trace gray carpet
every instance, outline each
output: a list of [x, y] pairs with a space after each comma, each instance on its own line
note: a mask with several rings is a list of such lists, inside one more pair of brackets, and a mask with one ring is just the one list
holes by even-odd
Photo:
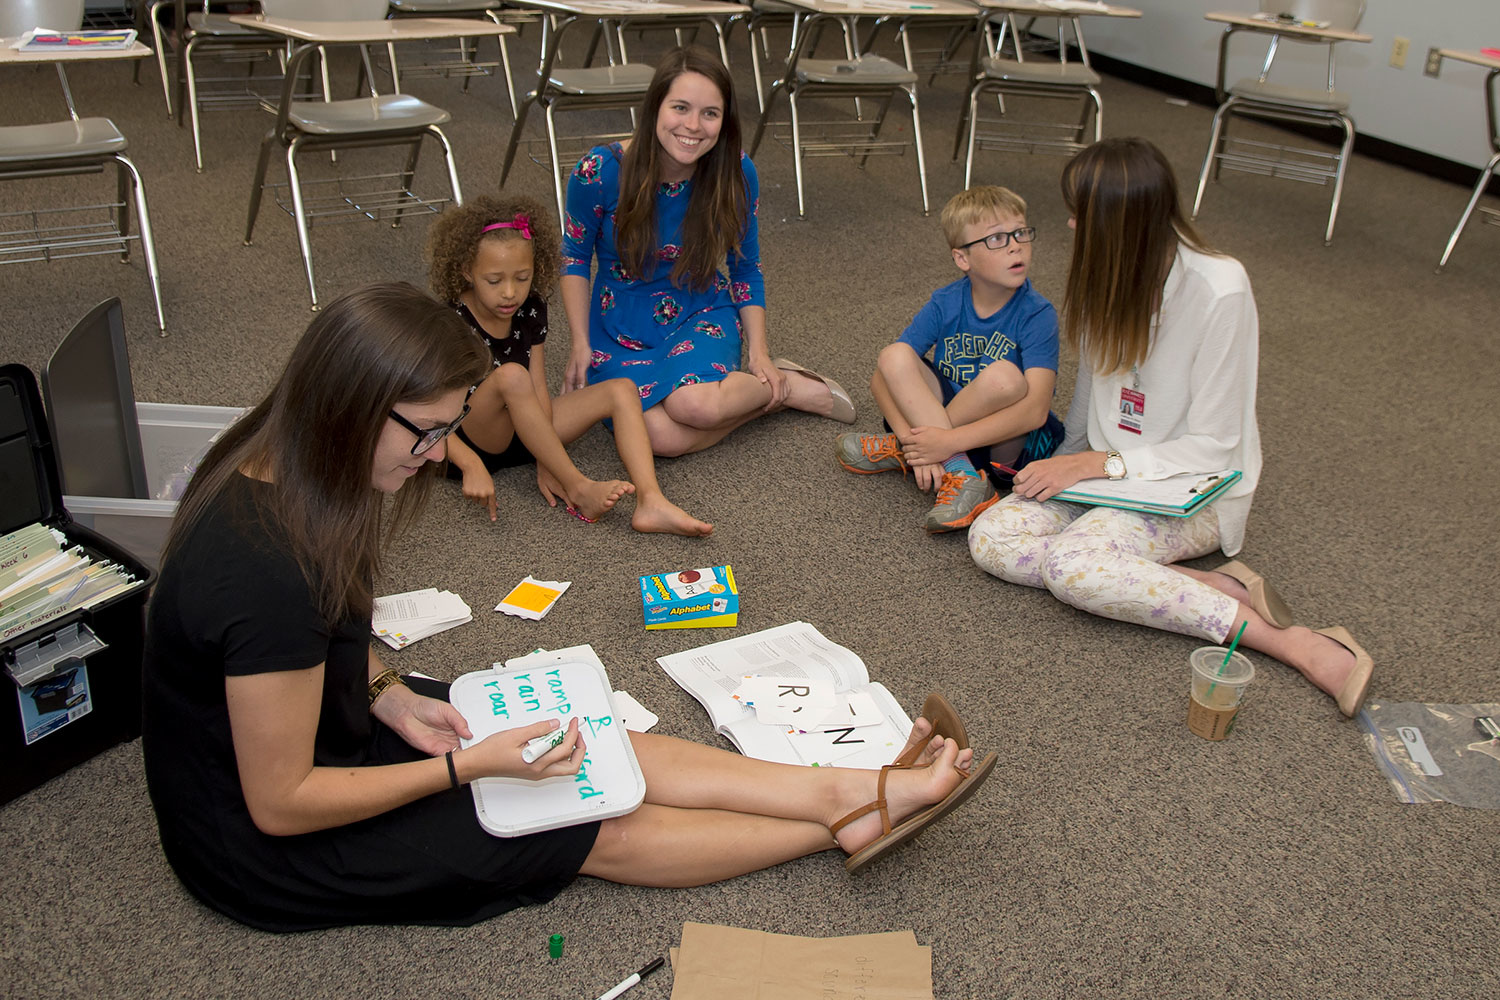
[[[1230, 740], [1208, 744], [1185, 731], [1187, 638], [1090, 618], [1043, 593], [996, 582], [971, 564], [962, 535], [927, 537], [917, 527], [926, 505], [908, 480], [843, 474], [829, 453], [838, 424], [794, 413], [757, 421], [709, 452], [660, 464], [668, 495], [718, 527], [708, 541], [637, 536], [620, 514], [589, 527], [543, 505], [527, 469], [500, 475], [498, 527], [448, 488], [391, 552], [383, 593], [433, 585], [460, 593], [477, 620], [388, 657], [391, 665], [447, 678], [535, 648], [592, 642], [616, 682], [661, 716], [659, 732], [715, 743], [703, 710], [656, 667], [654, 657], [720, 636], [642, 630], [633, 586], [638, 573], [730, 562], [744, 590], [740, 633], [803, 618], [858, 653], [913, 714], [932, 688], [951, 696], [979, 749], [999, 751], [1002, 765], [980, 796], [913, 845], [854, 879], [830, 852], [704, 889], [659, 891], [581, 880], [554, 902], [464, 929], [360, 928], [278, 937], [241, 928], [190, 899], [162, 860], [135, 742], [114, 749], [0, 809], [0, 993], [10, 996], [211, 997], [593, 997], [676, 942], [687, 920], [814, 936], [910, 928], [932, 949], [937, 997], [1492, 997], [1498, 982], [1497, 815], [1445, 805], [1398, 805], [1353, 724], [1293, 671], [1259, 655], [1251, 700]], [[1499, 491], [1495, 264], [1500, 234], [1473, 227], [1441, 277], [1433, 268], [1467, 192], [1387, 164], [1355, 159], [1333, 246], [1320, 245], [1328, 189], [1230, 173], [1209, 192], [1201, 224], [1209, 240], [1247, 265], [1263, 324], [1259, 415], [1267, 460], [1243, 557], [1278, 583], [1303, 622], [1348, 625], [1376, 658], [1376, 700], [1470, 702], [1500, 699], [1494, 661], [1493, 498]], [[204, 404], [253, 404], [266, 389], [310, 315], [292, 225], [268, 208], [249, 248], [240, 240], [257, 142], [269, 119], [252, 111], [205, 117], [206, 171], [193, 172], [190, 136], [165, 119], [153, 65], [136, 87], [120, 66], [72, 72], [80, 109], [115, 119], [147, 179], [167, 301], [168, 338], [157, 337], [142, 263], [98, 258], [0, 270], [0, 358], [39, 368], [77, 317], [111, 294], [124, 299], [138, 398]], [[769, 141], [755, 157], [762, 179], [761, 229], [773, 350], [843, 380], [861, 409], [860, 429], [879, 426], [866, 384], [876, 353], [954, 272], [934, 216], [963, 178], [948, 158], [963, 85], [948, 75], [921, 90], [933, 217], [922, 217], [913, 157], [808, 162], [809, 219], [797, 222], [792, 156]], [[378, 277], [422, 280], [423, 220], [395, 229], [365, 224], [313, 232], [321, 297]], [[494, 189], [510, 121], [498, 81], [412, 80], [408, 89], [447, 108], [466, 192]], [[1054, 156], [983, 153], [977, 180], [1008, 184], [1031, 200], [1037, 288], [1059, 298], [1070, 245]], [[1108, 77], [1103, 84], [1108, 133], [1151, 136], [1190, 184], [1205, 146], [1211, 111]], [[6, 122], [61, 117], [55, 75], [47, 68], [5, 72]], [[544, 622], [529, 623], [486, 610], [525, 573], [575, 584]], [[100, 178], [0, 185], [0, 206], [21, 208], [44, 189], [93, 192]], [[608, 437], [593, 430], [573, 450], [585, 472], [620, 474]], [[510, 184], [550, 200], [548, 171], [522, 159]], [[734, 52], [747, 128], [756, 120], [742, 33]], [[554, 299], [553, 384], [560, 375], [567, 326]], [[629, 997], [668, 997], [672, 975], [660, 973]], [[427, 149], [418, 184], [440, 189], [439, 158]], [[1066, 408], [1075, 360], [1066, 356], [1056, 408]], [[561, 961], [545, 957], [552, 932], [568, 940]]]

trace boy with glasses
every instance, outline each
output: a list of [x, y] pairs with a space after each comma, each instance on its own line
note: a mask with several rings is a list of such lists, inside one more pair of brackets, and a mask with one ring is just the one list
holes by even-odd
[[1059, 352], [1057, 311], [1028, 281], [1035, 230], [1026, 223], [1026, 201], [1004, 187], [979, 185], [953, 197], [942, 210], [940, 223], [962, 277], [935, 292], [898, 340], [881, 351], [870, 386], [890, 433], [879, 435], [841, 434], [836, 441], [837, 458], [844, 468], [859, 475], [910, 469], [919, 488], [936, 491], [936, 501], [922, 522], [930, 534], [964, 528], [998, 499], [996, 484], [1008, 490], [1012, 472], [1032, 460], [1049, 456], [1062, 440], [1062, 424], [1051, 411]]

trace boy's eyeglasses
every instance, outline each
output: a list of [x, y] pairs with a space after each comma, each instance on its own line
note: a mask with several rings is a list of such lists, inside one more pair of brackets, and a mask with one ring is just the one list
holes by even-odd
[[999, 250], [1005, 248], [1013, 238], [1018, 243], [1029, 243], [1034, 241], [1037, 235], [1037, 229], [1033, 227], [1025, 227], [1009, 232], [995, 232], [955, 248], [959, 250], [966, 250], [981, 243], [991, 250]]
[[417, 439], [410, 452], [414, 456], [420, 455], [430, 450], [456, 430], [470, 411], [469, 400], [477, 386], [469, 388], [461, 413], [453, 420], [447, 424], [431, 428], [423, 428], [419, 427], [392, 409], [388, 411], [388, 415], [401, 426], [415, 435]]

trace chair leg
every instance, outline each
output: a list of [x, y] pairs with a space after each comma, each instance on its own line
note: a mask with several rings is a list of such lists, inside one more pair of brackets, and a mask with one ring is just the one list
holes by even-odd
[[774, 106], [776, 96], [787, 88], [785, 81], [778, 81], [771, 89], [766, 98], [766, 104], [762, 112], [753, 138], [747, 153], [753, 158], [756, 153], [768, 125], [771, 110]]
[[192, 59], [194, 42], [189, 41], [186, 54], [187, 106], [190, 117], [195, 156], [196, 169], [200, 174], [203, 169], [198, 101], [195, 76]]
[[502, 67], [505, 77], [505, 81], [510, 108], [514, 120], [518, 112], [518, 106], [512, 74], [507, 42], [504, 35], [499, 35], [497, 38]]
[[456, 167], [456, 163], [450, 143], [439, 127], [430, 125], [427, 131], [437, 139], [442, 150], [448, 175], [453, 202], [456, 205], [462, 205], [463, 197]]
[[755, 43], [755, 25], [747, 25], [749, 37], [753, 79], [755, 83], [758, 110], [763, 117], [766, 108], [760, 56], [759, 50]]
[[956, 129], [952, 157], [952, 161], [956, 162], [963, 144], [963, 140], [967, 127], [969, 119], [975, 104], [974, 97], [975, 92], [983, 83], [973, 85], [969, 93], [968, 99], [961, 108], [961, 116]]
[[565, 204], [558, 147], [555, 127], [554, 112], [554, 105], [549, 103], [547, 107], [545, 117], [551, 160], [559, 223], [565, 225]]
[[160, 15], [161, 8], [167, 5], [164, 0], [151, 4], [149, 14], [151, 22], [154, 45], [161, 81], [167, 117], [172, 118], [172, 106], [171, 83], [168, 73], [165, 49], [165, 42]]
[[1190, 218], [1197, 219], [1210, 174], [1217, 160], [1223, 132], [1223, 122], [1228, 104], [1218, 107], [1213, 119], [1210, 139], [1206, 155], [1201, 168], [1196, 193]]
[[911, 101], [913, 136], [917, 160], [924, 217], [930, 215], [930, 210], [927, 187], [927, 178], [924, 153], [922, 143], [920, 120], [916, 89], [915, 84], [906, 89]]
[[805, 219], [804, 185], [802, 155], [802, 150], [800, 140], [800, 124], [796, 92], [789, 92], [789, 97], [793, 142], [793, 148], [799, 219]]
[[1340, 204], [1343, 184], [1347, 165], [1355, 137], [1354, 123], [1345, 115], [1341, 115], [1340, 120], [1345, 132], [1345, 139], [1340, 152], [1327, 228], [1325, 232], [1324, 246], [1330, 245]]
[[975, 153], [977, 134], [977, 108], [982, 85], [976, 87], [971, 91], [968, 110], [968, 119], [969, 123], [967, 149], [965, 160], [964, 183], [965, 191], [971, 186], [972, 166]]
[[[134, 192], [135, 205], [138, 218], [141, 237], [141, 243], [157, 312], [159, 329], [162, 336], [166, 335], [159, 274], [143, 181], [134, 163], [122, 154], [115, 154], [114, 158], [131, 176]], [[122, 209], [122, 216], [126, 213]]]
[[300, 140], [295, 138], [288, 145], [285, 157], [290, 191], [293, 200], [294, 216], [297, 230], [299, 245], [305, 268], [309, 289], [312, 311], [318, 310], [315, 281], [311, 259], [310, 236], [300, 180], [295, 162]]
[[[1093, 103], [1094, 133], [1094, 142], [1102, 141], [1102, 99], [1095, 88], [1089, 87], [1087, 92]], [[1087, 105], [1084, 105], [1084, 122], [1086, 122], [1089, 111]], [[1083, 126], [1081, 122], [1080, 132]]]
[[1500, 152], [1497, 152], [1488, 162], [1474, 187], [1473, 192], [1448, 242], [1444, 252], [1438, 264], [1439, 272], [1445, 266], [1472, 214], [1500, 160]]
[[249, 203], [247, 222], [243, 243], [246, 247], [252, 245], [253, 232], [262, 198], [271, 147], [277, 140], [275, 129], [267, 132], [263, 140], [260, 151]]

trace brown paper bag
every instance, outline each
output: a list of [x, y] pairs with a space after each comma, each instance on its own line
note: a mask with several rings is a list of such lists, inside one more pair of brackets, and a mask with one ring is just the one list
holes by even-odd
[[818, 939], [688, 922], [684, 926], [681, 947], [675, 950], [672, 1000], [868, 1000], [932, 1000], [931, 948], [918, 945], [912, 930], [822, 939]]

